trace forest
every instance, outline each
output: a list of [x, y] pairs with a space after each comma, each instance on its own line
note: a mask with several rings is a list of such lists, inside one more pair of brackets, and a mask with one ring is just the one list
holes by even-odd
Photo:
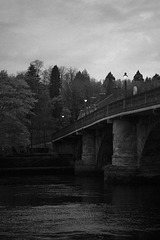
[[139, 70], [135, 73], [133, 79], [123, 78], [125, 79], [115, 79], [114, 75], [110, 72], [108, 73], [103, 81], [99, 81], [91, 77], [85, 68], [82, 72], [73, 67], [67, 68], [63, 66], [59, 67], [56, 65], [52, 66], [47, 69], [43, 68], [44, 64], [41, 60], [36, 60], [31, 62], [27, 70], [20, 72], [15, 75], [9, 75], [6, 70], [1, 70], [0, 73], [0, 153], [3, 153], [26, 147], [32, 148], [35, 144], [43, 143], [45, 148], [47, 142], [51, 142], [54, 132], [72, 123], [78, 119], [96, 108], [106, 98], [111, 99], [110, 101], [126, 97], [146, 91], [156, 87], [160, 86], [160, 75], [156, 73], [153, 77], [148, 77], [144, 79]]

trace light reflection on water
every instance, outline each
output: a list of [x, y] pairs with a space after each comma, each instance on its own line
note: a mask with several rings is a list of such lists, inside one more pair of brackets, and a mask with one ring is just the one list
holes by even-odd
[[160, 196], [159, 194], [160, 186], [118, 186], [104, 185], [102, 179], [65, 177], [50, 176], [34, 177], [29, 177], [19, 178], [13, 177], [9, 179], [0, 179], [0, 239], [70, 239], [68, 240], [77, 239], [93, 239], [91, 240], [100, 239], [159, 239], [160, 235]]

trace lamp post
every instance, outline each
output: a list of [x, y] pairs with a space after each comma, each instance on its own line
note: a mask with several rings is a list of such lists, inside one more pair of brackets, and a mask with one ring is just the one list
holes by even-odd
[[84, 103], [85, 111], [85, 117], [86, 115], [86, 109], [87, 99], [84, 99]]
[[123, 76], [124, 82], [125, 96], [126, 98], [127, 92], [127, 82], [128, 76], [126, 72], [125, 72]]
[[62, 121], [61, 119], [62, 123], [62, 128], [64, 125], [64, 120], [65, 116], [63, 115], [61, 115]]

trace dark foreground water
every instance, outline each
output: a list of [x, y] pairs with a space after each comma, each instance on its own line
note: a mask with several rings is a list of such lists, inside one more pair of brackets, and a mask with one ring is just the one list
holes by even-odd
[[160, 186], [110, 186], [104, 185], [102, 179], [49, 176], [35, 177], [24, 177], [0, 178], [0, 239], [31, 239], [56, 239], [80, 240], [90, 239], [88, 240], [103, 239], [160, 239]]

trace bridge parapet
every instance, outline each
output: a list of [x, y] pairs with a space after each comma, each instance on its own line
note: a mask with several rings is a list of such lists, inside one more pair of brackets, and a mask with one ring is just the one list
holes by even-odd
[[86, 128], [97, 123], [108, 119], [112, 119], [117, 117], [140, 111], [144, 111], [148, 109], [155, 109], [156, 107], [160, 107], [160, 87], [154, 89], [129, 97], [112, 102], [107, 105], [103, 106], [82, 118], [78, 120], [74, 123], [73, 124], [68, 126], [53, 134], [53, 141], [63, 138], [76, 132]]

